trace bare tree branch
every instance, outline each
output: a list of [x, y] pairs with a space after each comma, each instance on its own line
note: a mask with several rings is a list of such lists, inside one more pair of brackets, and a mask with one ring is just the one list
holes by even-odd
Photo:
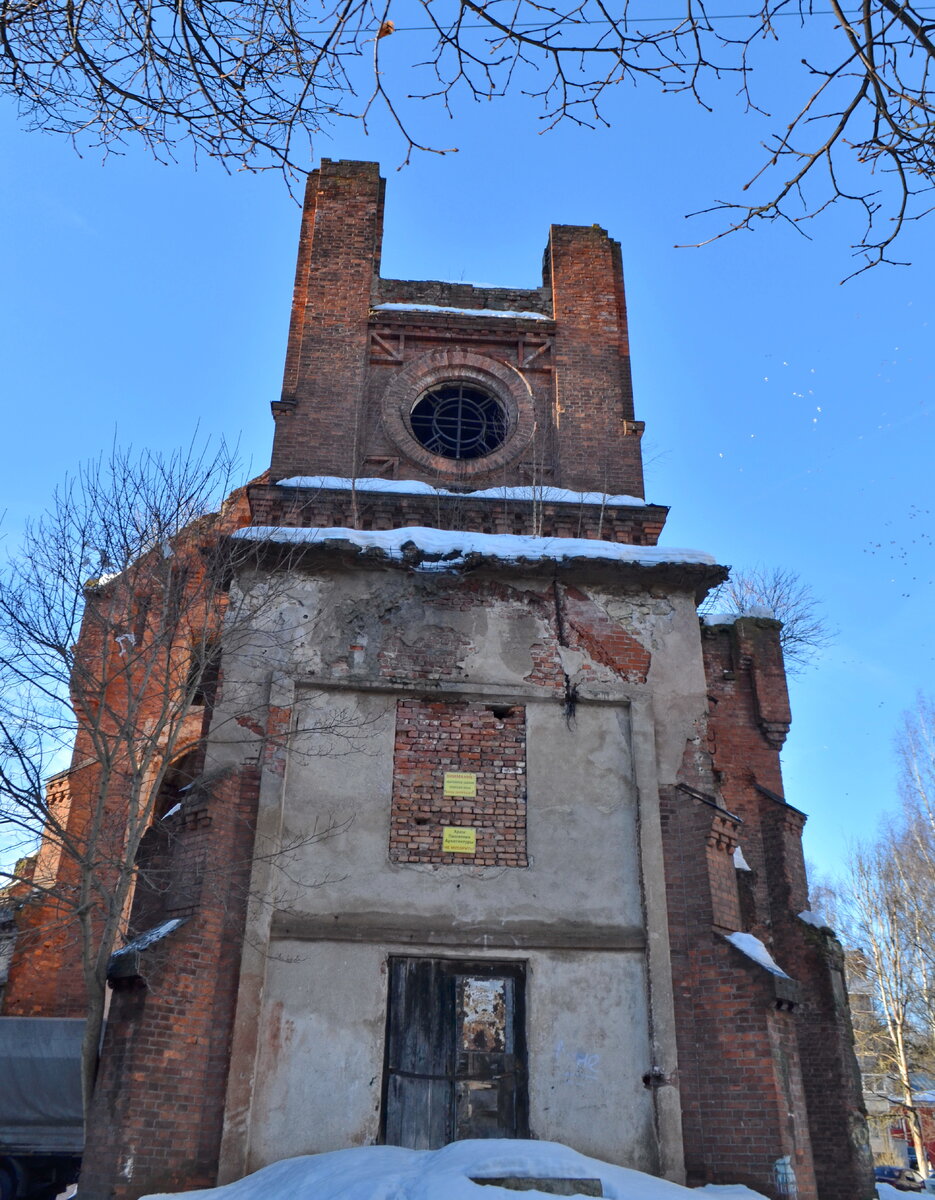
[[838, 892], [838, 916], [842, 923], [841, 933], [851, 950], [852, 972], [859, 963], [859, 973], [868, 985], [878, 1026], [871, 1046], [858, 1047], [872, 1054], [879, 1069], [893, 1078], [895, 1098], [902, 1105], [920, 1166], [926, 1161], [920, 1116], [913, 1101], [913, 1074], [919, 1067], [918, 1043], [924, 998], [913, 941], [914, 923], [912, 919], [911, 897], [899, 872], [896, 846], [885, 836], [874, 845], [856, 847], [849, 856], [847, 879]]
[[780, 638], [788, 674], [797, 674], [814, 664], [815, 658], [834, 641], [835, 632], [822, 611], [821, 605], [811, 588], [793, 571], [782, 568], [766, 568], [757, 566], [749, 569], [732, 571], [730, 577], [707, 597], [701, 609], [702, 613], [713, 613], [770, 615], [783, 623]]
[[[267, 754], [308, 729], [271, 730], [256, 714], [257, 697], [244, 697], [218, 680], [222, 648], [261, 661], [269, 649], [287, 649], [299, 630], [262, 630], [264, 601], [275, 603], [288, 583], [288, 570], [265, 577], [249, 597], [231, 583], [235, 575], [256, 568], [256, 547], [227, 535], [250, 521], [244, 490], [229, 493], [237, 463], [224, 445], [217, 452], [193, 448], [167, 458], [147, 452], [137, 455], [117, 449], [84, 467], [58, 491], [48, 512], [31, 527], [0, 569], [0, 889], [20, 907], [23, 963], [37, 937], [77, 947], [74, 972], [82, 974], [88, 1014], [82, 1069], [86, 1102], [93, 1086], [111, 956], [142, 929], [131, 926], [166, 882], [170, 856], [157, 859], [151, 849], [173, 832], [164, 820], [171, 801], [207, 806], [224, 793], [221, 775], [205, 770], [208, 725], [215, 750], [229, 738], [242, 743], [245, 728]], [[365, 722], [336, 709], [313, 731], [329, 753], [371, 733]], [[227, 887], [231, 871], [250, 877], [246, 858], [217, 864]], [[307, 835], [307, 842], [327, 837], [332, 825], [325, 820]], [[222, 716], [213, 701], [219, 687], [224, 700]], [[245, 828], [244, 845], [253, 845], [253, 828]]]
[[[535, 102], [544, 129], [565, 121], [588, 126], [605, 124], [609, 96], [621, 84], [654, 85], [661, 93], [686, 93], [708, 110], [725, 103], [720, 83], [730, 78], [746, 111], [765, 114], [757, 93], [762, 75], [783, 71], [783, 100], [762, 164], [740, 191], [751, 194], [704, 210], [721, 214], [726, 222], [713, 238], [779, 219], [805, 233], [809, 222], [838, 202], [856, 207], [866, 225], [854, 249], [860, 270], [891, 259], [890, 249], [906, 224], [930, 212], [935, 160], [933, 73], [935, 29], [923, 5], [896, 0], [863, 0], [853, 10], [836, 0], [819, 7], [802, 0], [764, 0], [750, 11], [710, 14], [702, 0], [683, 0], [658, 14], [624, 0], [618, 7], [596, 0], [543, 3], [538, 0], [415, 0], [401, 12], [386, 0], [0, 0], [0, 89], [13, 97], [29, 125], [111, 151], [139, 139], [163, 162], [185, 141], [229, 166], [302, 173], [310, 168], [317, 136], [344, 118], [366, 122], [381, 108], [401, 135], [406, 162], [414, 150], [447, 153], [420, 133], [422, 101], [431, 100], [453, 115], [461, 102], [522, 94]], [[811, 53], [790, 71], [783, 55], [794, 37]]]

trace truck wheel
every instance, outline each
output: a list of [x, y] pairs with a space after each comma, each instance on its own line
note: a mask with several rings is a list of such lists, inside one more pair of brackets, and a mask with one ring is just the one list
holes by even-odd
[[0, 1165], [0, 1200], [15, 1200], [17, 1193], [17, 1184], [16, 1179], [12, 1171], [6, 1165]]

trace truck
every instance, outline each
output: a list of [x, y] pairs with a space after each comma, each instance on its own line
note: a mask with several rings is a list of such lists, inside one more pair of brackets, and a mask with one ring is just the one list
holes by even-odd
[[80, 1061], [85, 1020], [72, 1018], [0, 1017], [0, 1200], [51, 1200], [77, 1180], [84, 1140]]

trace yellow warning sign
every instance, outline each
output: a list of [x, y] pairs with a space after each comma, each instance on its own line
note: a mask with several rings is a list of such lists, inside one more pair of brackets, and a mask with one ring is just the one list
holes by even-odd
[[472, 798], [477, 796], [477, 775], [472, 772], [445, 772], [444, 777], [444, 797], [463, 797]]
[[450, 827], [443, 828], [443, 852], [472, 854], [476, 852], [476, 829], [465, 827]]

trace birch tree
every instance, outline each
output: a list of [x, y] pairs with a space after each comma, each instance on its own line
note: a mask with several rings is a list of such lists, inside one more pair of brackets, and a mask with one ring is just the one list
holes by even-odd
[[873, 1045], [883, 1070], [894, 1079], [920, 1167], [927, 1161], [920, 1118], [913, 1100], [912, 1074], [918, 1067], [919, 1036], [926, 1023], [926, 997], [924, 984], [918, 973], [919, 961], [915, 939], [914, 906], [905, 889], [905, 879], [898, 862], [898, 844], [885, 837], [875, 845], [855, 847], [849, 858], [847, 879], [838, 893], [838, 913], [846, 943], [859, 957], [863, 975], [872, 996], [879, 1027]]
[[905, 714], [896, 740], [900, 769], [900, 791], [903, 804], [899, 855], [896, 864], [912, 927], [912, 938], [922, 999], [921, 1008], [926, 1029], [927, 1069], [935, 1069], [935, 931], [932, 927], [932, 914], [935, 910], [935, 704], [927, 697], [919, 694], [914, 708]]

